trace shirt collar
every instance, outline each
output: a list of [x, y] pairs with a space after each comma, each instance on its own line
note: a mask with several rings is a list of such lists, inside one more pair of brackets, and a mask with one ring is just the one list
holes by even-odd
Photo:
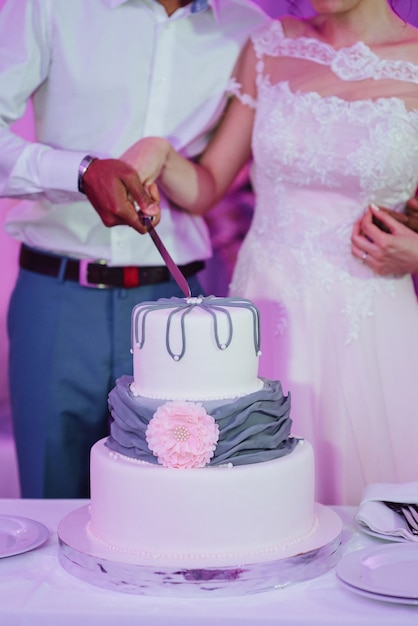
[[[219, 0], [194, 0], [190, 5], [190, 11], [194, 14], [202, 12], [206, 10], [210, 7], [212, 8], [216, 18], [220, 17], [219, 16]], [[127, 2], [129, 0], [102, 0], [103, 3], [110, 8], [115, 8]]]

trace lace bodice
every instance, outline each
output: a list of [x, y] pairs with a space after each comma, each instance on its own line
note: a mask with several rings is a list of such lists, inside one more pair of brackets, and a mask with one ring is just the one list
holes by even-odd
[[[257, 98], [242, 93], [237, 82], [231, 82], [231, 91], [245, 103], [256, 109], [253, 135], [254, 177], [256, 208], [252, 226], [241, 257], [241, 266], [251, 257], [251, 262], [275, 264], [277, 271], [287, 272], [291, 277], [286, 297], [296, 297], [302, 293], [304, 283], [316, 281], [325, 289], [331, 289], [336, 282], [359, 280], [356, 301], [346, 302], [353, 324], [350, 334], [354, 336], [358, 316], [372, 313], [371, 299], [373, 290], [396, 289], [396, 281], [384, 280], [364, 281], [365, 272], [371, 272], [351, 256], [350, 238], [354, 222], [371, 202], [391, 207], [414, 194], [418, 181], [418, 67], [409, 62], [381, 59], [363, 43], [337, 50], [318, 40], [304, 37], [295, 39], [286, 37], [278, 20], [252, 38], [257, 60]], [[271, 66], [269, 57], [283, 57], [283, 68], [274, 82], [266, 69]], [[239, 280], [245, 280], [245, 269], [235, 277], [235, 292], [240, 292]], [[312, 77], [318, 69], [318, 91]], [[363, 83], [367, 97], [361, 97]]]

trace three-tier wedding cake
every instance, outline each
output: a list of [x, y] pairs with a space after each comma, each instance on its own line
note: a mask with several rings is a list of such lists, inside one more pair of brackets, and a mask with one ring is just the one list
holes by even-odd
[[[83, 517], [83, 545], [90, 554], [108, 557], [111, 561], [185, 574], [181, 580], [214, 580], [230, 580], [230, 573], [262, 564], [276, 562], [316, 548], [324, 542], [322, 516], [324, 512], [314, 501], [314, 458], [311, 444], [291, 434], [290, 397], [283, 394], [280, 382], [258, 378], [258, 362], [260, 351], [259, 312], [252, 302], [238, 298], [199, 297], [186, 299], [172, 298], [138, 304], [133, 310], [132, 325], [133, 376], [123, 376], [108, 397], [112, 418], [110, 436], [96, 443], [91, 450], [91, 502]], [[331, 535], [338, 535], [340, 525], [333, 518]]]

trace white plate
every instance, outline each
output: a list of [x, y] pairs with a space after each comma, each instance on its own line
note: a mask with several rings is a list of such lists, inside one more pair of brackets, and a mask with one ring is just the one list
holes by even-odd
[[344, 588], [348, 589], [353, 592], [360, 596], [375, 600], [399, 604], [418, 605], [418, 599], [408, 598], [400, 598], [395, 596], [391, 596], [374, 593], [363, 590], [353, 586], [346, 583], [341, 580], [340, 582], [343, 584]]
[[31, 550], [43, 544], [49, 538], [49, 531], [44, 525], [37, 521], [28, 518], [16, 516], [0, 515], [0, 558], [17, 555]]
[[337, 565], [336, 572], [338, 579], [352, 587], [373, 594], [399, 600], [404, 599], [418, 601], [418, 546], [414, 545], [410, 543], [382, 545], [352, 552], [343, 557]]
[[401, 536], [389, 535], [384, 534], [374, 531], [367, 526], [357, 521], [354, 521], [354, 526], [360, 531], [366, 534], [379, 539], [392, 542], [396, 542], [401, 543], [410, 542], [413, 540], [405, 538]]

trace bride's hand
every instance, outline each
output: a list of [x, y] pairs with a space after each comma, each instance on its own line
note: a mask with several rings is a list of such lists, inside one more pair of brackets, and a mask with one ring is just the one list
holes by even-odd
[[166, 139], [158, 137], [145, 137], [134, 144], [126, 151], [121, 155], [120, 159], [135, 169], [142, 183], [148, 187], [156, 181], [164, 168], [170, 149], [170, 144]]
[[[368, 210], [355, 224], [351, 239], [352, 254], [379, 275], [389, 275], [400, 276], [418, 271], [418, 233], [409, 228], [383, 210], [371, 205]], [[374, 218], [383, 223], [385, 230], [375, 224]]]

